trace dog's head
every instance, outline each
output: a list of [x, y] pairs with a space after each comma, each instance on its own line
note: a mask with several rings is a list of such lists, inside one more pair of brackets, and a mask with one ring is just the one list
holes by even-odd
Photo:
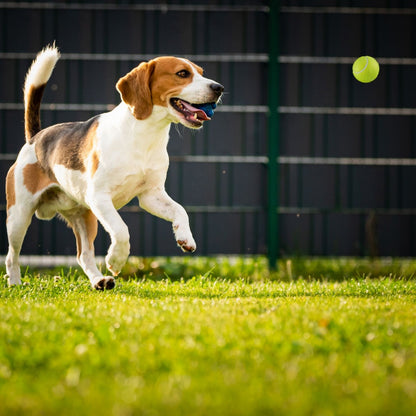
[[133, 115], [140, 120], [144, 120], [152, 114], [153, 106], [161, 106], [166, 108], [168, 116], [172, 122], [181, 123], [187, 127], [197, 129], [203, 126], [203, 122], [211, 119], [206, 113], [213, 114], [206, 108], [214, 108], [221, 96], [224, 88], [221, 84], [204, 77], [202, 68], [186, 59], [171, 57], [159, 57], [148, 62], [144, 62], [120, 79], [116, 85], [122, 99], [129, 107]]

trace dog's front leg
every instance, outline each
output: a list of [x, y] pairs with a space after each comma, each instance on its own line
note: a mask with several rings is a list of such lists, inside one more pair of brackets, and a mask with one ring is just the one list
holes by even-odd
[[172, 200], [164, 189], [153, 189], [143, 193], [138, 196], [140, 205], [143, 209], [154, 215], [166, 220], [172, 222], [173, 229], [178, 246], [185, 252], [194, 252], [196, 249], [196, 245], [190, 229], [188, 216], [184, 208], [179, 204]]
[[111, 238], [111, 244], [106, 257], [106, 265], [109, 271], [115, 276], [117, 276], [126, 262], [130, 252], [130, 238], [128, 228], [115, 208], [111, 199], [111, 196], [106, 194], [89, 194], [87, 200], [88, 205], [98, 220], [109, 234]]

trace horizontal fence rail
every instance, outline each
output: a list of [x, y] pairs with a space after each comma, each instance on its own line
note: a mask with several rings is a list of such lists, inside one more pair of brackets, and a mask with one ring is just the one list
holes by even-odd
[[325, 215], [338, 214], [349, 215], [366, 216], [370, 214], [384, 215], [395, 216], [412, 216], [416, 215], [416, 209], [404, 208], [405, 209], [385, 208], [330, 208], [302, 207], [289, 207], [281, 206], [277, 209], [279, 214], [289, 214], [298, 216], [303, 215], [314, 215], [321, 214]]
[[[326, 215], [335, 213], [347, 215], [367, 215], [370, 213], [375, 213], [380, 215], [405, 216], [412, 216], [416, 215], [416, 208], [375, 208], [371, 207], [365, 208], [346, 208], [342, 207], [334, 208], [327, 208], [288, 206], [280, 206], [276, 209], [278, 214], [305, 215], [326, 214]], [[186, 205], [184, 207], [188, 213], [257, 213], [265, 211], [263, 206], [219, 206], [215, 205], [211, 206], [207, 205], [200, 206]], [[146, 212], [137, 205], [129, 205], [120, 209], [120, 212], [125, 213], [144, 213]], [[3, 205], [0, 205], [0, 210], [5, 210], [7, 206]]]
[[311, 14], [344, 14], [349, 15], [360, 14], [358, 15], [366, 14], [375, 15], [373, 14], [388, 15], [416, 15], [416, 9], [414, 8], [402, 7], [404, 8], [386, 7], [335, 7], [327, 6], [329, 7], [321, 6], [316, 7], [300, 6], [282, 6], [280, 9], [282, 13]]
[[189, 12], [260, 12], [269, 13], [269, 7], [257, 5], [249, 6], [251, 5], [213, 5], [203, 4], [199, 5], [195, 4], [190, 5], [172, 4], [167, 3], [155, 4], [150, 3], [146, 4], [105, 3], [83, 3], [73, 2], [69, 3], [51, 2], [0, 2], [0, 9], [51, 9], [74, 10], [108, 11], [119, 10], [144, 11], [159, 11], [166, 14], [168, 11]]
[[[279, 164], [294, 165], [304, 164], [319, 165], [345, 165], [368, 166], [416, 166], [416, 158], [374, 158], [370, 157], [366, 158], [342, 157], [314, 157], [292, 156], [279, 156], [277, 160]], [[235, 156], [213, 155], [171, 155], [169, 161], [176, 162], [207, 163], [227, 163], [268, 164], [269, 160], [268, 156]], [[9, 161], [14, 161], [18, 154], [0, 154], [0, 160]]]
[[[60, 60], [77, 61], [131, 61], [146, 61], [154, 58], [156, 54], [120, 54], [110, 53], [106, 54], [100, 53], [63, 53], [60, 58]], [[249, 54], [186, 54], [187, 59], [198, 62], [200, 61], [209, 62], [268, 62], [269, 59], [267, 54]], [[30, 53], [8, 52], [0, 52], [0, 59], [16, 59], [27, 60], [33, 59], [37, 54]], [[172, 55], [179, 55], [173, 52], [172, 52]]]
[[[146, 61], [154, 58], [155, 54], [118, 54], [110, 53], [106, 54], [98, 53], [63, 53], [59, 60], [78, 61]], [[186, 57], [192, 61], [201, 62], [232, 62], [241, 63], [245, 62], [264, 63], [269, 63], [269, 55], [261, 53], [258, 54], [252, 53], [247, 54], [187, 54]], [[351, 65], [357, 57], [337, 57], [281, 55], [278, 58], [278, 62], [282, 64], [320, 64], [324, 65], [331, 64]], [[412, 65], [416, 65], [416, 58], [412, 58], [376, 57], [379, 64], [384, 65], [407, 66]], [[0, 59], [15, 60], [31, 60], [35, 58], [36, 53], [10, 52], [0, 52]]]
[[[276, 161], [282, 165], [324, 165], [379, 166], [416, 166], [416, 158], [412, 159], [408, 158], [370, 158], [328, 157], [310, 157], [288, 156], [279, 156]], [[262, 164], [267, 165], [269, 161], [268, 156], [234, 156], [212, 155], [174, 155], [169, 157], [171, 162], [207, 163], [224, 163], [247, 164]], [[18, 154], [0, 154], [0, 160], [9, 161], [14, 161]]]
[[[370, 108], [366, 107], [318, 107], [282, 106], [276, 110], [282, 114], [331, 114], [354, 115], [380, 115], [403, 116], [416, 116], [416, 108], [380, 108], [374, 107]], [[116, 106], [113, 104], [83, 104], [49, 103], [43, 103], [41, 109], [53, 111], [95, 111], [97, 112], [110, 111]], [[267, 106], [237, 105], [221, 105], [214, 111], [218, 112], [239, 113], [268, 113], [269, 110]], [[18, 110], [23, 111], [25, 106], [21, 103], [0, 103], [0, 110]]]

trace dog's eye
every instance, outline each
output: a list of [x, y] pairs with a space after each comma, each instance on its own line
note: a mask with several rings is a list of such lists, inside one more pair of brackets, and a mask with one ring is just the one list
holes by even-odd
[[188, 78], [190, 76], [190, 72], [187, 70], [181, 70], [176, 73], [176, 75], [182, 78]]

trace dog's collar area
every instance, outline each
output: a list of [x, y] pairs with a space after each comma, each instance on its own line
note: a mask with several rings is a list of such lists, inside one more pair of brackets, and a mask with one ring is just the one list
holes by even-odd
[[202, 125], [203, 121], [211, 120], [211, 116], [214, 114], [212, 109], [216, 107], [215, 103], [192, 104], [188, 102], [181, 99], [175, 97], [170, 99], [170, 103], [174, 109], [183, 115], [187, 121], [195, 125]]

